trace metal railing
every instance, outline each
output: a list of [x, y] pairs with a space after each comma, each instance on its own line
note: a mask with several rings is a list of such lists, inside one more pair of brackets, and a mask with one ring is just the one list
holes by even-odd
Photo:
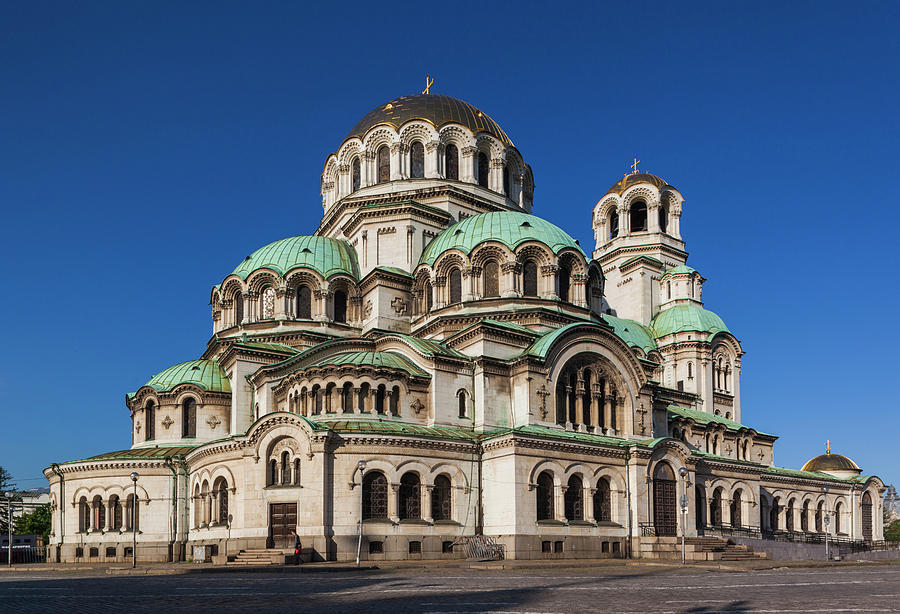
[[466, 555], [468, 559], [479, 560], [503, 560], [505, 557], [505, 548], [503, 544], [496, 543], [490, 536], [476, 535], [474, 536], [463, 536], [458, 538], [453, 542], [453, 546], [462, 545], [465, 549]]
[[[42, 546], [18, 546], [14, 545], [12, 549], [12, 565], [21, 564], [42, 563], [46, 563], [46, 547]], [[8, 556], [8, 548], [4, 545], [0, 554], [0, 564], [6, 565]]]

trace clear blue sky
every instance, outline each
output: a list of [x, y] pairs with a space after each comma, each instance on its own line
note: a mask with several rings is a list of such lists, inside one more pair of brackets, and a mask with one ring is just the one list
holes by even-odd
[[5, 268], [0, 310], [5, 325], [0, 362], [0, 461], [25, 487], [45, 485], [39, 472], [50, 463], [129, 447], [131, 422], [123, 398], [165, 367], [200, 356], [211, 334], [209, 291], [252, 250], [277, 238], [313, 232], [320, 217], [319, 177], [324, 161], [362, 115], [391, 98], [420, 91], [426, 71], [437, 78], [433, 91], [466, 99], [492, 116], [506, 130], [535, 171], [535, 210], [592, 247], [591, 208], [638, 154], [645, 166], [679, 188], [686, 198], [682, 227], [692, 265], [708, 278], [704, 298], [744, 343], [743, 422], [778, 435], [776, 463], [795, 468], [824, 449], [825, 440], [888, 482], [900, 482], [897, 454], [898, 308], [897, 240], [898, 128], [900, 3], [659, 3], [442, 3], [386, 4], [314, 3], [188, 3], [6, 2], [0, 9], [0, 198]]

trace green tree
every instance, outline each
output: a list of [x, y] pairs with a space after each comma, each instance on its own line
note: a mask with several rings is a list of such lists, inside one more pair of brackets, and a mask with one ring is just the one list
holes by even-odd
[[14, 530], [15, 534], [25, 535], [29, 534], [42, 535], [44, 539], [44, 543], [47, 543], [51, 527], [51, 514], [49, 504], [45, 504], [36, 508], [33, 512], [24, 514], [16, 519]]
[[900, 541], [900, 518], [890, 523], [885, 525], [884, 536], [885, 540], [892, 541]]

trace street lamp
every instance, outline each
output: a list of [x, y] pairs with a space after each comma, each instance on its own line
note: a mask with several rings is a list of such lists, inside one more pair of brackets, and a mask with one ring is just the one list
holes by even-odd
[[367, 463], [365, 460], [359, 460], [353, 475], [351, 478], [351, 485], [353, 485], [353, 477], [355, 477], [356, 471], [359, 471], [360, 477], [360, 502], [358, 526], [358, 544], [356, 560], [356, 566], [359, 567], [360, 565], [361, 543], [362, 539], [363, 517], [363, 503], [362, 480]]
[[133, 491], [131, 527], [133, 536], [132, 561], [132, 567], [136, 569], [136, 537], [137, 533], [136, 520], [137, 498], [137, 493], [136, 488], [139, 475], [137, 472], [131, 472], [130, 477], [133, 482]]
[[12, 536], [12, 498], [14, 493], [11, 491], [7, 491], [5, 495], [7, 499], [8, 508], [8, 567], [11, 567], [12, 563], [12, 547], [13, 543]]
[[681, 499], [681, 507], [682, 521], [681, 534], [682, 564], [686, 564], [685, 538], [689, 500], [686, 491], [686, 479], [689, 471], [684, 467], [679, 468], [679, 474], [682, 478], [683, 492]]
[[826, 560], [830, 560], [829, 535], [830, 516], [828, 511], [827, 502], [827, 493], [830, 488], [826, 485], [822, 485], [822, 491], [826, 496], [823, 505], [823, 511], [824, 517], [823, 519], [825, 527], [825, 548]]

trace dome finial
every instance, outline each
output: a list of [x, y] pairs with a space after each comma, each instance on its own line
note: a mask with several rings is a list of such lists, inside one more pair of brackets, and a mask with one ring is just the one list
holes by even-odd
[[633, 159], [633, 164], [631, 165], [632, 171], [631, 175], [632, 174], [638, 174], [638, 169], [637, 167], [641, 160], [637, 159], [635, 155]]
[[832, 444], [833, 443], [829, 441], [831, 440], [827, 440], [826, 443], [826, 454], [830, 455], [831, 453], [830, 449]]
[[422, 94], [430, 94], [430, 89], [433, 84], [434, 84], [434, 79], [430, 76], [432, 75], [426, 75], [426, 80], [425, 78], [426, 86], [425, 88], [422, 92]]

